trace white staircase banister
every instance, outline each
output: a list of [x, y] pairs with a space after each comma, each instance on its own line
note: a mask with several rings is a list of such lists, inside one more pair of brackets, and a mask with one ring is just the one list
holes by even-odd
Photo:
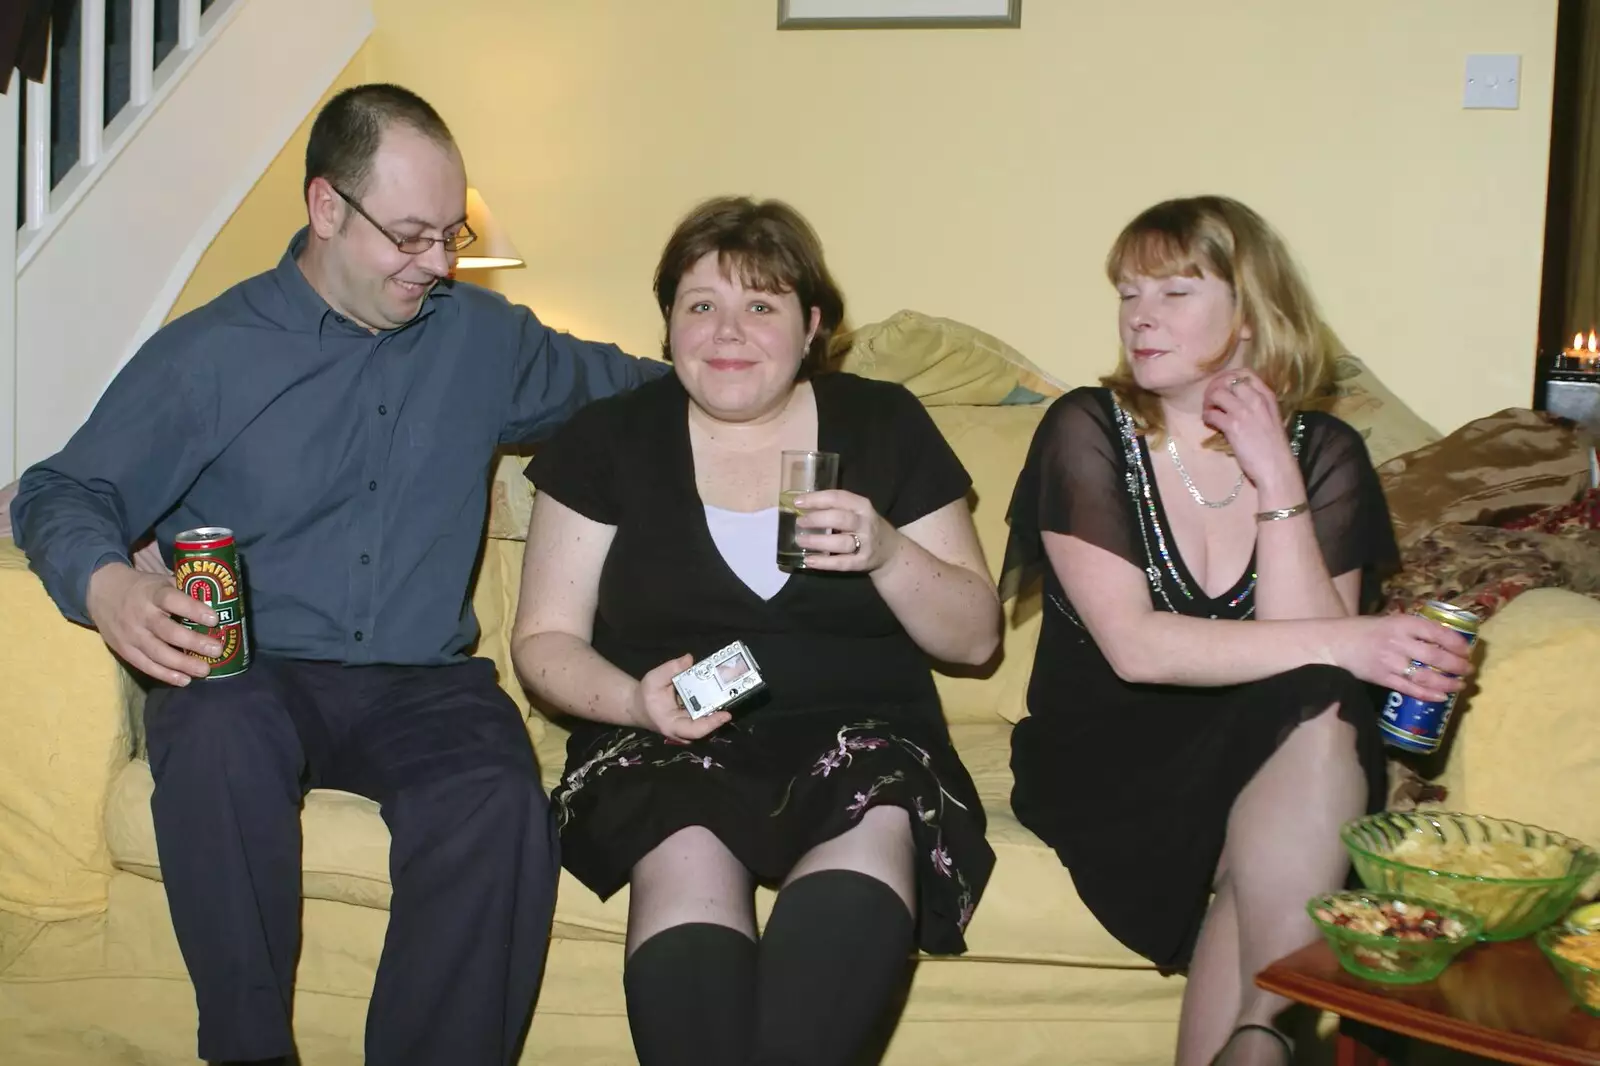
[[[0, 324], [14, 322], [14, 339], [0, 336], [0, 485], [15, 471], [55, 451], [83, 420], [118, 367], [165, 321], [179, 292], [219, 231], [373, 30], [372, 0], [205, 0], [180, 0], [176, 11], [169, 0], [84, 0], [91, 41], [75, 40], [65, 62], [79, 68], [85, 100], [66, 115], [68, 139], [81, 132], [82, 156], [72, 167], [50, 162], [51, 88], [72, 84], [66, 63], [55, 77], [10, 96], [11, 143], [15, 143], [16, 98], [25, 102], [27, 122], [22, 164], [2, 168], [20, 178], [23, 222], [0, 247], [0, 260], [16, 263], [13, 313], [0, 290]], [[121, 98], [123, 56], [128, 59], [128, 102], [111, 116], [102, 101], [112, 78]]]
[[104, 114], [106, 58], [106, 0], [80, 0], [79, 27], [78, 160], [56, 184], [51, 182], [49, 109], [52, 77], [48, 70], [43, 85], [28, 83], [27, 144], [25, 151], [23, 224], [18, 243], [17, 270], [23, 270], [149, 116], [162, 94], [189, 69], [208, 41], [248, 0], [217, 0], [202, 18], [201, 0], [179, 0], [177, 44], [156, 70], [154, 63], [156, 0], [131, 0], [130, 99], [108, 126]]

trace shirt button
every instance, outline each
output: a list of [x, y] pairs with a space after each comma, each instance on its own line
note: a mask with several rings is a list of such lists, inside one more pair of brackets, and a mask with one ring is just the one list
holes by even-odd
[[337, 323], [343, 324], [347, 321], [345, 317], [339, 314], [335, 314], [335, 319]]
[[362, 642], [364, 639], [364, 635], [362, 631], [355, 631], [354, 635], [354, 639], [358, 642]]
[[360, 556], [360, 562], [364, 565], [370, 564], [370, 555], [367, 553], [362, 553]]
[[377, 487], [377, 482], [374, 480], [368, 482], [369, 491], [375, 491]]
[[380, 404], [377, 409], [377, 412], [381, 415], [386, 415], [387, 411], [386, 405]]

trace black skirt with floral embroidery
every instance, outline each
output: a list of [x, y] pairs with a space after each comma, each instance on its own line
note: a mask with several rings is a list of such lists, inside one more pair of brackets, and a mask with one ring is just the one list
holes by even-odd
[[970, 778], [949, 743], [910, 716], [820, 713], [738, 719], [704, 739], [686, 744], [633, 728], [603, 728], [584, 723], [569, 741], [566, 771], [551, 798], [561, 834], [563, 865], [604, 900], [628, 882], [633, 866], [668, 836], [691, 825], [709, 828], [762, 884], [778, 884], [808, 850], [853, 828], [871, 807], [893, 805], [909, 812], [917, 858], [919, 947], [932, 954], [958, 954], [965, 950], [964, 932], [993, 866], [995, 856], [984, 838], [985, 816]]

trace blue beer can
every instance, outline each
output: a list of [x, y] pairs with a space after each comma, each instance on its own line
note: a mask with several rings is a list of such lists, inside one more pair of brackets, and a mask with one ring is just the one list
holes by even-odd
[[[1441, 701], [1425, 701], [1391, 690], [1387, 696], [1379, 722], [1386, 743], [1398, 749], [1425, 754], [1437, 752], [1445, 736], [1458, 694], [1454, 692]], [[1461, 634], [1471, 644], [1475, 642], [1481, 620], [1471, 612], [1447, 603], [1431, 600], [1424, 603], [1415, 613]], [[1432, 668], [1413, 659], [1412, 665], [1422, 669]]]

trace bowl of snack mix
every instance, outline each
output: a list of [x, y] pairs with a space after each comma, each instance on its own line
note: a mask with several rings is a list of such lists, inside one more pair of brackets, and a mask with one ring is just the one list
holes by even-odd
[[1564, 920], [1541, 931], [1534, 940], [1556, 971], [1576, 1005], [1589, 1014], [1600, 1015], [1600, 905], [1591, 904], [1577, 909]]
[[1525, 937], [1562, 917], [1584, 885], [1600, 871], [1600, 854], [1572, 837], [1520, 822], [1477, 815], [1422, 810], [1382, 812], [1349, 822], [1340, 833], [1362, 885], [1375, 892], [1416, 898], [1472, 914], [1482, 922], [1484, 940], [1499, 941]]
[[1423, 900], [1373, 892], [1344, 892], [1314, 897], [1306, 906], [1344, 970], [1373, 981], [1394, 984], [1422, 983], [1438, 976], [1461, 951], [1477, 942], [1482, 930], [1481, 922], [1469, 913], [1440, 907]]

